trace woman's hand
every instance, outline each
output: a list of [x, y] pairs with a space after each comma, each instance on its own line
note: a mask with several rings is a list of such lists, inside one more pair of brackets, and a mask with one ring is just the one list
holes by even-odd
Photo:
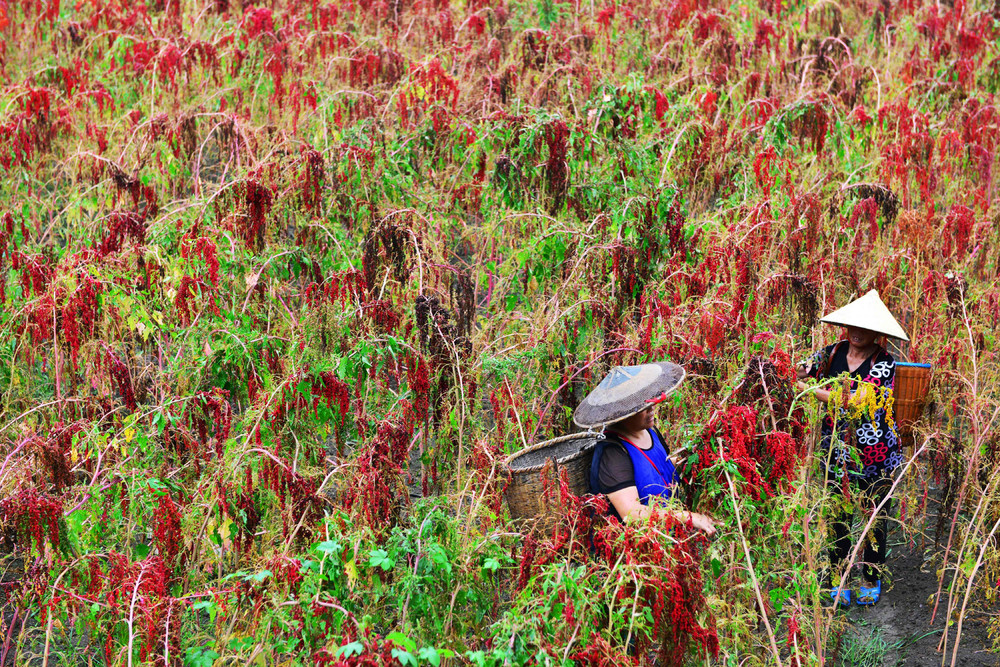
[[684, 512], [688, 521], [697, 529], [705, 533], [709, 538], [716, 534], [717, 530], [715, 521], [705, 514], [694, 512]]
[[[645, 520], [655, 513], [654, 508], [642, 504], [638, 495], [637, 487], [631, 486], [608, 494], [608, 497], [621, 517], [630, 522]], [[690, 524], [710, 537], [717, 533], [716, 522], [707, 515], [683, 510], [667, 512], [679, 521]]]
[[804, 381], [800, 380], [795, 385], [798, 390], [804, 392], [809, 392], [822, 402], [829, 402], [830, 394], [829, 390], [814, 388]]

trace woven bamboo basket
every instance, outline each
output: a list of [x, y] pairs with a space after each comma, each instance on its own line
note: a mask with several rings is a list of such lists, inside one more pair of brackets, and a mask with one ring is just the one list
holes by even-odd
[[[589, 473], [596, 443], [600, 435], [591, 431], [562, 436], [535, 444], [508, 457], [504, 464], [510, 475], [510, 482], [507, 489], [507, 500], [511, 516], [514, 520], [526, 522], [535, 520], [541, 528], [551, 527], [560, 510], [558, 499], [558, 483], [561, 472], [566, 472], [569, 489], [576, 495], [589, 493]], [[553, 484], [556, 491], [553, 498], [547, 499], [544, 491], [546, 484]]]
[[897, 429], [905, 445], [912, 445], [912, 424], [920, 418], [924, 408], [931, 378], [932, 370], [929, 364], [897, 362], [895, 371], [894, 404], [894, 416]]

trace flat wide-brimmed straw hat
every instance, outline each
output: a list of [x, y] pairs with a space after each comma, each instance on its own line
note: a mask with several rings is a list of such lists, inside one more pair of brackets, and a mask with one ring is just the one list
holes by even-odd
[[910, 341], [907, 335], [880, 298], [876, 290], [871, 290], [859, 298], [823, 317], [821, 321], [826, 323], [845, 326], [852, 326], [866, 329], [906, 341]]
[[612, 369], [599, 384], [580, 404], [574, 413], [573, 420], [579, 427], [590, 428], [606, 425], [633, 415], [662, 400], [680, 385], [685, 376], [685, 370], [679, 365], [669, 362], [658, 362], [633, 366], [618, 366]]

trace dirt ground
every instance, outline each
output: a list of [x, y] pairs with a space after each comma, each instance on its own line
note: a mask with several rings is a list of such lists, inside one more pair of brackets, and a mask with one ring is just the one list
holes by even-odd
[[965, 616], [957, 655], [953, 656], [956, 632], [954, 622], [950, 628], [945, 653], [938, 650], [944, 632], [948, 598], [947, 586], [943, 590], [933, 625], [931, 619], [938, 585], [936, 571], [940, 564], [940, 557], [935, 557], [932, 540], [922, 552], [919, 540], [912, 544], [904, 541], [902, 531], [896, 529], [891, 532], [888, 561], [891, 579], [884, 581], [881, 601], [873, 607], [854, 606], [841, 612], [848, 622], [837, 652], [836, 665], [867, 667], [872, 666], [939, 667], [950, 665], [973, 667], [1000, 665], [1000, 654], [991, 652], [992, 642], [986, 633], [990, 610], [974, 609]]

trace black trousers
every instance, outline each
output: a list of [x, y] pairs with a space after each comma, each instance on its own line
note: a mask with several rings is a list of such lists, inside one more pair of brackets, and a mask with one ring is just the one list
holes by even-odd
[[[873, 510], [885, 499], [892, 487], [892, 480], [883, 477], [872, 480], [861, 479], [851, 483], [851, 492], [850, 509], [846, 509], [847, 503], [835, 512], [830, 528], [832, 544], [829, 551], [832, 571], [837, 571], [844, 560], [849, 556], [852, 547], [851, 530], [855, 509], [859, 508], [863, 510], [862, 528], [866, 525]], [[863, 564], [863, 577], [869, 584], [881, 579], [886, 557], [888, 524], [892, 501], [890, 498], [881, 509], [869, 533], [864, 537]], [[842, 484], [830, 480], [827, 487], [836, 495], [843, 495]]]

